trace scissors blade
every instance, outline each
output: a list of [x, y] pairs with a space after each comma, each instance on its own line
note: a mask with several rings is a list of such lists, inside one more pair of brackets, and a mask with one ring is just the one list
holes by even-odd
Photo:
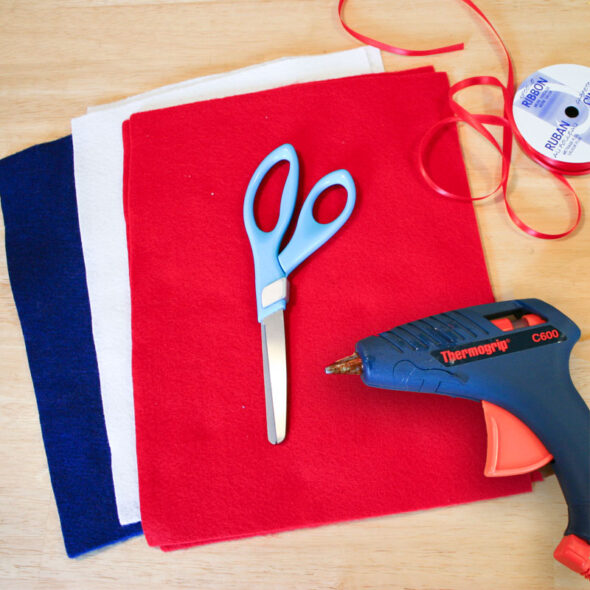
[[261, 327], [266, 407], [267, 432], [269, 443], [278, 444], [284, 440], [286, 433], [287, 405], [287, 366], [285, 332], [283, 310], [278, 310], [262, 320]]

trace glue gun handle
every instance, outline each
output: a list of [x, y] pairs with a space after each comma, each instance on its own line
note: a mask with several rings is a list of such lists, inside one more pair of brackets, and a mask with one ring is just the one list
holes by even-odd
[[[541, 309], [543, 313], [557, 324], [564, 338], [560, 343], [529, 348], [509, 356], [500, 356], [496, 362], [483, 362], [473, 366], [465, 365], [462, 371], [469, 372], [470, 379], [464, 389], [472, 396], [500, 406], [521, 420], [534, 434], [554, 458], [554, 469], [568, 507], [569, 520], [565, 535], [574, 534], [590, 544], [590, 410], [574, 386], [569, 371], [571, 351], [579, 336], [579, 328], [572, 322], [550, 317], [550, 310]], [[456, 394], [462, 388], [456, 386]]]
[[571, 454], [568, 458], [562, 457], [555, 460], [554, 469], [568, 506], [568, 525], [563, 538], [554, 552], [555, 559], [590, 580], [590, 411], [569, 379], [568, 390], [564, 397], [573, 406], [568, 414], [573, 417], [572, 411], [576, 414], [572, 424], [567, 425], [564, 431], [565, 437], [571, 438]]
[[[530, 420], [528, 424], [554, 458], [554, 469], [568, 507], [568, 524], [563, 538], [553, 556], [560, 562], [586, 577], [590, 577], [590, 410], [575, 388], [566, 369], [565, 374], [555, 375], [546, 374], [545, 388], [536, 398], [530, 397], [534, 401], [526, 410]], [[556, 387], [555, 377], [559, 377], [560, 386]]]
[[[584, 576], [590, 576], [590, 410], [575, 388], [567, 371], [569, 351], [565, 347], [559, 351], [561, 358], [546, 358], [546, 363], [538, 365], [533, 377], [530, 371], [512, 371], [508, 389], [495, 387], [487, 393], [485, 401], [499, 405], [522, 421], [539, 440], [554, 459], [553, 467], [568, 507], [568, 523], [562, 540], [554, 554], [557, 560]], [[486, 381], [492, 379], [492, 375], [488, 373]]]
[[[561, 439], [558, 447], [552, 452], [555, 458], [554, 469], [568, 506], [569, 520], [565, 535], [574, 534], [590, 543], [590, 410], [573, 385], [568, 374], [568, 384], [563, 389], [558, 398], [563, 409], [560, 413], [560, 432], [553, 434]], [[555, 447], [553, 440], [551, 446]]]

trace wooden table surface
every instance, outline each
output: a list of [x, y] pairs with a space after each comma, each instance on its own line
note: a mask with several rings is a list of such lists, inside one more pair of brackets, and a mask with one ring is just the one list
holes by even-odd
[[[37, 411], [22, 336], [8, 280], [3, 244], [0, 256], [0, 588], [220, 588], [351, 589], [362, 588], [421, 589], [588, 589], [586, 581], [551, 559], [566, 523], [566, 509], [555, 476], [535, 485], [533, 494], [211, 545], [167, 554], [148, 547], [142, 536], [73, 561], [65, 556], [40, 433]], [[70, 133], [70, 119], [84, 113], [87, 106], [109, 102], [163, 85], [285, 56], [324, 53], [358, 46], [338, 24], [335, 0], [0, 0], [0, 156]], [[571, 365], [573, 382], [590, 403], [590, 306], [590, 234], [585, 218], [573, 236], [555, 242], [526, 237], [510, 223], [499, 198], [477, 204], [477, 216], [494, 292], [498, 299], [535, 296], [552, 302], [577, 322], [584, 335], [574, 350]], [[421, 58], [384, 55], [388, 71], [432, 63], [456, 82], [469, 76], [487, 74], [506, 79], [502, 55], [489, 32], [459, 0], [403, 0], [387, 3], [376, 0], [350, 0], [346, 12], [349, 23], [366, 33], [403, 47], [426, 48], [465, 40], [464, 52]], [[518, 80], [544, 66], [556, 63], [590, 64], [590, 2], [583, 0], [479, 0], [479, 4], [498, 29], [511, 52]], [[573, 213], [559, 184], [517, 150], [512, 168], [511, 199], [526, 221], [549, 232], [565, 228]], [[461, 131], [473, 193], [482, 194], [498, 177], [499, 159], [492, 149], [468, 131]], [[464, 103], [473, 108], [497, 109], [499, 93], [476, 89], [464, 94]], [[586, 208], [590, 207], [588, 177], [572, 178]]]

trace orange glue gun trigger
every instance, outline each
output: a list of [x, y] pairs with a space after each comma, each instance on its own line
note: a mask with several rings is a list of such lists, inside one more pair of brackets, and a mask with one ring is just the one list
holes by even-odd
[[501, 407], [483, 400], [482, 402], [487, 433], [487, 452], [484, 473], [487, 477], [509, 476], [527, 473], [540, 468], [552, 461], [553, 457], [537, 437], [520, 419]]

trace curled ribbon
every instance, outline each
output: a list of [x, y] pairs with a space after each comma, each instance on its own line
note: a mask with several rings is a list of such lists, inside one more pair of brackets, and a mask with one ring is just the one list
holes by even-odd
[[[578, 225], [581, 217], [581, 206], [578, 196], [573, 188], [563, 175], [581, 175], [590, 173], [590, 163], [577, 164], [561, 162], [545, 156], [532, 148], [521, 135], [516, 126], [512, 110], [512, 102], [515, 92], [514, 74], [513, 65], [508, 51], [499, 34], [484, 13], [470, 0], [460, 0], [478, 14], [491, 30], [501, 46], [506, 59], [508, 72], [506, 85], [502, 84], [497, 78], [489, 76], [477, 76], [458, 82], [449, 88], [449, 103], [453, 116], [444, 119], [435, 124], [423, 138], [419, 148], [419, 168], [428, 185], [440, 195], [459, 200], [475, 201], [485, 199], [501, 191], [506, 210], [513, 223], [523, 231], [531, 236], [544, 239], [555, 239], [564, 237], [573, 232]], [[502, 157], [501, 180], [491, 192], [479, 197], [468, 197], [447, 191], [433, 180], [424, 164], [426, 151], [433, 138], [443, 127], [464, 122], [489, 141]], [[522, 150], [534, 161], [547, 170], [568, 189], [572, 195], [576, 213], [574, 222], [566, 231], [554, 234], [541, 232], [531, 227], [521, 220], [510, 204], [507, 195], [507, 188], [512, 152], [512, 140], [514, 136]], [[464, 89], [476, 85], [487, 85], [500, 88], [503, 99], [503, 116], [470, 113], [455, 101], [455, 94]], [[461, 50], [465, 47], [463, 43], [426, 50], [409, 50], [389, 45], [354, 31], [344, 21], [342, 13], [346, 0], [339, 0], [338, 15], [342, 25], [348, 33], [362, 42], [388, 52], [409, 56], [425, 56]], [[501, 146], [484, 125], [500, 126], [503, 130]]]

